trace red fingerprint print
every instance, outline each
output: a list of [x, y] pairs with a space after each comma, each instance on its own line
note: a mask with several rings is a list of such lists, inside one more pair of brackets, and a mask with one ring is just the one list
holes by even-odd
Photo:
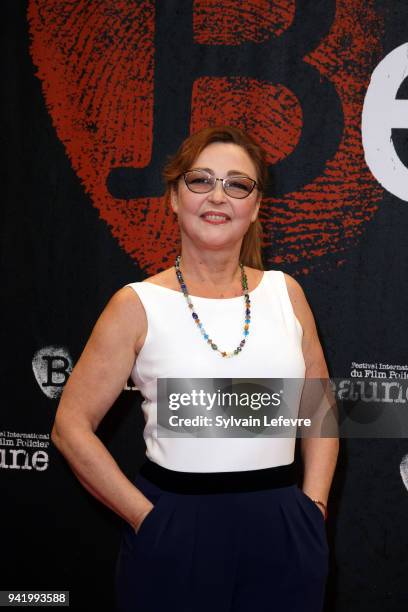
[[[84, 188], [121, 247], [134, 258], [146, 273], [153, 273], [164, 267], [177, 250], [178, 230], [172, 214], [163, 206], [163, 198], [136, 198], [130, 201], [114, 198], [107, 189], [106, 181], [112, 167], [121, 166], [140, 168], [149, 165], [152, 150], [154, 91], [155, 49], [155, 1], [101, 0], [97, 2], [58, 0], [30, 0], [28, 10], [31, 38], [31, 53], [55, 129]], [[266, 199], [262, 212], [269, 265], [291, 262], [304, 272], [322, 264], [326, 254], [337, 254], [340, 262], [345, 250], [354, 243], [374, 213], [382, 192], [365, 165], [360, 137], [360, 118], [364, 94], [373, 68], [380, 55], [381, 22], [374, 9], [374, 0], [338, 0], [335, 20], [328, 36], [304, 59], [334, 84], [341, 101], [344, 115], [344, 131], [340, 147], [319, 177], [301, 190], [278, 199]], [[195, 81], [192, 94], [191, 130], [195, 130], [224, 118], [249, 130], [266, 147], [271, 163], [289, 154], [297, 144], [301, 128], [302, 115], [299, 100], [280, 84], [229, 75], [222, 78], [203, 77]], [[195, 0], [191, 34], [196, 44], [223, 45], [256, 44], [286, 31], [293, 21], [296, 2], [288, 0], [273, 2], [255, 0], [244, 3]], [[224, 103], [213, 109], [205, 97], [205, 86], [217, 92]]]
[[234, 0], [228, 0], [221, 3], [217, 0], [194, 0], [194, 6], [193, 21], [194, 41], [200, 44], [211, 44], [237, 45], [246, 42], [262, 43], [273, 35], [278, 36], [284, 32], [292, 23], [295, 13], [295, 0], [288, 1], [264, 0], [248, 0], [244, 2], [238, 2]]
[[275, 163], [290, 154], [296, 146], [299, 139], [302, 127], [302, 113], [300, 105], [296, 97], [285, 87], [242, 77], [218, 78], [203, 77], [195, 81], [192, 94], [191, 132], [194, 132], [204, 125], [213, 126], [230, 124], [243, 127], [254, 136], [267, 152], [269, 163]]
[[127, 0], [91, 2], [84, 1], [72, 2], [57, 0], [32, 0], [29, 5], [28, 15], [32, 39], [31, 52], [34, 63], [38, 68], [37, 75], [42, 81], [44, 97], [58, 136], [63, 143], [73, 167], [100, 214], [121, 246], [145, 268], [156, 269], [162, 262], [162, 258], [168, 247], [169, 236], [176, 242], [178, 233], [171, 214], [163, 209], [161, 198], [149, 198], [127, 201], [113, 198], [107, 190], [106, 179], [113, 166], [144, 167], [150, 163], [153, 135], [155, 2], [151, 0], [135, 2]]
[[298, 271], [304, 273], [327, 265], [322, 256], [336, 253], [337, 265], [345, 263], [345, 252], [355, 244], [378, 208], [378, 202], [383, 198], [383, 189], [373, 178], [365, 162], [361, 139], [361, 114], [365, 93], [369, 83], [371, 73], [382, 52], [380, 41], [383, 33], [383, 21], [375, 11], [371, 0], [338, 0], [334, 24], [329, 34], [316, 49], [304, 59], [333, 83], [341, 100], [344, 117], [343, 137], [335, 156], [327, 162], [323, 173], [299, 192], [291, 193], [280, 199], [267, 199], [262, 214], [262, 218], [266, 239], [265, 243], [273, 254], [270, 261], [275, 263], [290, 262], [297, 264]]

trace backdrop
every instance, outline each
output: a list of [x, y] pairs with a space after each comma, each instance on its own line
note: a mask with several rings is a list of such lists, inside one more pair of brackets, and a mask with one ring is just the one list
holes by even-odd
[[[332, 377], [381, 375], [394, 380], [407, 378], [408, 240], [408, 5], [405, 0], [250, 0], [246, 2], [203, 0], [77, 0], [2, 0], [2, 14], [2, 204], [3, 378], [0, 428], [1, 524], [1, 589], [63, 589], [71, 592], [71, 608], [112, 609], [114, 569], [122, 521], [83, 489], [49, 438], [61, 390], [106, 302], [117, 289], [172, 265], [179, 246], [174, 218], [164, 206], [160, 172], [166, 158], [189, 133], [207, 125], [232, 124], [248, 130], [268, 151], [271, 184], [262, 208], [265, 267], [284, 270], [300, 280], [313, 310]], [[338, 468], [330, 497], [328, 531], [331, 554], [326, 611], [405, 611], [408, 597], [406, 576], [408, 491], [408, 439], [342, 439]], [[133, 477], [144, 457], [139, 393], [129, 383], [97, 431], [127, 476]]]

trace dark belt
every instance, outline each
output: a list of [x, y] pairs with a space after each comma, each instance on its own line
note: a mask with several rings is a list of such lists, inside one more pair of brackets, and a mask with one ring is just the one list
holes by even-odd
[[159, 465], [146, 457], [138, 473], [160, 488], [167, 491], [185, 494], [202, 494], [246, 492], [285, 487], [293, 485], [297, 482], [295, 463], [263, 469], [244, 471], [204, 473], [200, 472], [183, 472], [170, 470]]

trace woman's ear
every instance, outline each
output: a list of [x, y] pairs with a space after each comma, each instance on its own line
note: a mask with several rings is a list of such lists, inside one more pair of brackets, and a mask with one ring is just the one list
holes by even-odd
[[173, 212], [177, 213], [178, 211], [178, 199], [177, 192], [174, 186], [172, 188], [171, 186], [170, 197], [170, 202]]
[[255, 221], [257, 218], [261, 201], [262, 197], [262, 195], [260, 195], [256, 203], [256, 205], [253, 214], [251, 218], [251, 223], [255, 222]]

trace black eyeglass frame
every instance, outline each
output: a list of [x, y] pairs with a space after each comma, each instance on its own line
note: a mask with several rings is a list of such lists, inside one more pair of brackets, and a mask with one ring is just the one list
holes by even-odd
[[[192, 169], [181, 174], [179, 179], [182, 175], [187, 188], [193, 193], [200, 193], [198, 194], [210, 193], [215, 187], [217, 181], [221, 181], [224, 192], [229, 197], [236, 199], [244, 199], [253, 193], [253, 191], [257, 185], [257, 181], [245, 175], [232, 175], [227, 177], [221, 178], [217, 178], [213, 175], [204, 170], [198, 169]], [[210, 177], [214, 181], [211, 187], [208, 191], [194, 191], [188, 184], [186, 179], [186, 175], [193, 172], [201, 172], [206, 175]], [[226, 181], [235, 179], [238, 178], [244, 178], [252, 182], [252, 187], [250, 191], [243, 196], [232, 196], [226, 191], [225, 184]]]

